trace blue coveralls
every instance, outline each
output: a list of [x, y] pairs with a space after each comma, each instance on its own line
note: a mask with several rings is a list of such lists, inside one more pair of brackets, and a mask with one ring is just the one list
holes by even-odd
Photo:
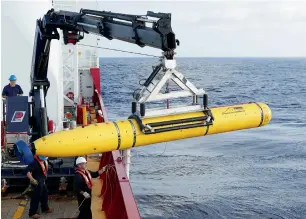
[[[44, 174], [42, 169], [39, 163], [35, 158], [34, 161], [29, 165], [28, 166], [28, 172], [31, 172], [34, 179], [38, 180], [38, 185], [32, 185], [32, 190], [33, 188], [30, 205], [29, 214], [30, 217], [35, 214], [37, 214], [39, 203], [40, 201], [41, 203], [41, 208], [42, 212], [48, 211], [49, 210], [48, 201], [48, 192], [47, 187], [45, 182], [46, 178], [46, 175]], [[46, 165], [45, 168], [47, 168]]]
[[13, 96], [17, 96], [23, 94], [23, 91], [20, 86], [16, 84], [13, 88], [9, 83], [8, 85], [7, 85], [3, 88], [2, 95], [3, 96], [11, 97]]

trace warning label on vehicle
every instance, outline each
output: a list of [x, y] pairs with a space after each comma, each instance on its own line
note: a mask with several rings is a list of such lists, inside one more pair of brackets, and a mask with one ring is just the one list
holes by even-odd
[[239, 106], [240, 107], [229, 107], [221, 114], [230, 114], [234, 113], [245, 112], [245, 111], [243, 107]]

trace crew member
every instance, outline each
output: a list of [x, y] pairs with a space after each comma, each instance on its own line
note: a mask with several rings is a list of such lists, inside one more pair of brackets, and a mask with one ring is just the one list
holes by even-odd
[[33, 162], [28, 166], [28, 167], [27, 177], [29, 178], [33, 189], [32, 194], [30, 205], [29, 214], [30, 217], [35, 219], [40, 218], [40, 216], [37, 211], [38, 211], [38, 207], [40, 201], [41, 203], [41, 209], [43, 213], [52, 213], [53, 210], [48, 206], [48, 192], [47, 187], [45, 181], [47, 177], [48, 167], [48, 160], [47, 162], [48, 157], [40, 156], [36, 156], [35, 154]]
[[105, 171], [105, 167], [98, 171], [94, 172], [87, 170], [86, 164], [87, 162], [85, 158], [83, 157], [78, 157], [76, 160], [76, 167], [77, 165], [75, 176], [75, 188], [77, 193], [78, 205], [80, 213], [79, 214], [78, 219], [92, 219], [91, 204], [91, 196], [92, 182], [92, 178], [96, 178], [100, 175]]
[[23, 95], [23, 91], [19, 85], [15, 83], [17, 79], [15, 75], [11, 75], [9, 79], [10, 83], [3, 88], [2, 95], [3, 98], [15, 96], [19, 96]]

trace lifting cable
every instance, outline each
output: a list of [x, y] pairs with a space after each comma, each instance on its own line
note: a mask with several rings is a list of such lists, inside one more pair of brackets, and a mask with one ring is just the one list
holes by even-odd
[[146, 56], [158, 58], [160, 58], [160, 56], [158, 56], [150, 54], [141, 53], [128, 51], [124, 50], [114, 49], [106, 47], [96, 46], [83, 44], [79, 44], [77, 45], [83, 46], [95, 48], [97, 48], [109, 50], [120, 52], [134, 54]]
[[[114, 51], [126, 53], [135, 54], [139, 55], [152, 57], [156, 58], [160, 58], [160, 56], [158, 56], [150, 54], [141, 53], [128, 51], [124, 50], [115, 49], [106, 47], [97, 46], [82, 44], [78, 44], [78, 45], [87, 47], [103, 49]], [[138, 89], [134, 90], [132, 97], [136, 99], [136, 92], [140, 92], [141, 89]], [[144, 85], [140, 82], [144, 80], [144, 81], [147, 79], [141, 79], [139, 82], [140, 85]]]

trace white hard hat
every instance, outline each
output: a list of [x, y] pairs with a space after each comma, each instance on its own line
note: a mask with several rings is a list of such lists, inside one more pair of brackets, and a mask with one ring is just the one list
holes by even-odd
[[80, 164], [81, 163], [87, 163], [86, 159], [83, 157], [78, 157], [76, 160], [76, 165]]

